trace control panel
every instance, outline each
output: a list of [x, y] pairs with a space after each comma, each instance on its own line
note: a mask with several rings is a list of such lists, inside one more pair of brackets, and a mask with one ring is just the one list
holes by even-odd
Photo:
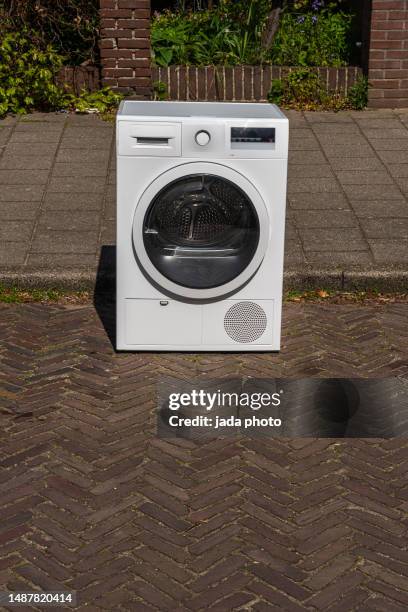
[[151, 121], [147, 122], [129, 121], [118, 122], [118, 149], [119, 155], [164, 157], [183, 157], [208, 159], [225, 158], [277, 158], [287, 156], [287, 146], [288, 136], [285, 122], [273, 121], [275, 122], [256, 120], [218, 120], [205, 117], [192, 120], [176, 121]]

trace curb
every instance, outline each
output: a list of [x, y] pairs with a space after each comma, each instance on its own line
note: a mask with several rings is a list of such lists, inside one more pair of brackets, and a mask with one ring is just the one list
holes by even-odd
[[[308, 267], [297, 269], [287, 269], [284, 273], [284, 289], [296, 291], [313, 290], [324, 288], [340, 291], [357, 291], [376, 290], [386, 292], [408, 292], [408, 267], [395, 266], [394, 268], [372, 269], [361, 270], [319, 269]], [[100, 292], [107, 291], [114, 291], [115, 285], [115, 274], [110, 270], [99, 270], [98, 272], [94, 269], [52, 271], [45, 269], [41, 270], [19, 269], [0, 269], [0, 284], [7, 286], [14, 286], [20, 289], [32, 289], [36, 288], [53, 289], [68, 291], [79, 291], [83, 290]]]
[[340, 291], [361, 291], [376, 290], [384, 292], [408, 292], [408, 271], [407, 266], [402, 266], [375, 269], [371, 268], [365, 269], [352, 269], [348, 270], [336, 269], [319, 269], [308, 267], [285, 270], [284, 275], [284, 286], [285, 290], [313, 290], [324, 288]]

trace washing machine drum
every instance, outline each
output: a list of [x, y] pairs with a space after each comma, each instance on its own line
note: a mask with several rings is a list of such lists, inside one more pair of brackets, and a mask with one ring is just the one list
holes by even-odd
[[205, 289], [218, 287], [231, 281], [241, 274], [251, 261], [257, 249], [259, 238], [259, 220], [254, 206], [242, 189], [228, 179], [208, 174], [198, 174], [183, 177], [170, 183], [159, 192], [151, 203], [145, 215], [143, 233], [144, 246], [147, 254], [156, 269], [169, 280], [182, 286], [197, 289]]

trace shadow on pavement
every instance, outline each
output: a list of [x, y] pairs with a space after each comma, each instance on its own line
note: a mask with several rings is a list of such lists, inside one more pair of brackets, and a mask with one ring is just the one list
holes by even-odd
[[108, 245], [102, 246], [98, 266], [93, 300], [94, 306], [99, 317], [108, 336], [114, 350], [116, 346], [116, 246]]

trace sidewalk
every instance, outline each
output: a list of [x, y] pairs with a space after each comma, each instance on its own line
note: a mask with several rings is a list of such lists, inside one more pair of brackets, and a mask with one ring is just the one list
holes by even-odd
[[[389, 290], [406, 288], [408, 276], [408, 111], [376, 111], [329, 113], [288, 112], [291, 126], [285, 277], [286, 286], [292, 288], [318, 287], [349, 288], [370, 286]], [[114, 248], [106, 249], [102, 269], [100, 263], [101, 249], [115, 243], [115, 167], [114, 126], [93, 116], [36, 113], [19, 119], [10, 117], [0, 121], [0, 282], [17, 282], [22, 285], [43, 286], [62, 286], [70, 289], [94, 286], [98, 267], [102, 275], [112, 275]]]

